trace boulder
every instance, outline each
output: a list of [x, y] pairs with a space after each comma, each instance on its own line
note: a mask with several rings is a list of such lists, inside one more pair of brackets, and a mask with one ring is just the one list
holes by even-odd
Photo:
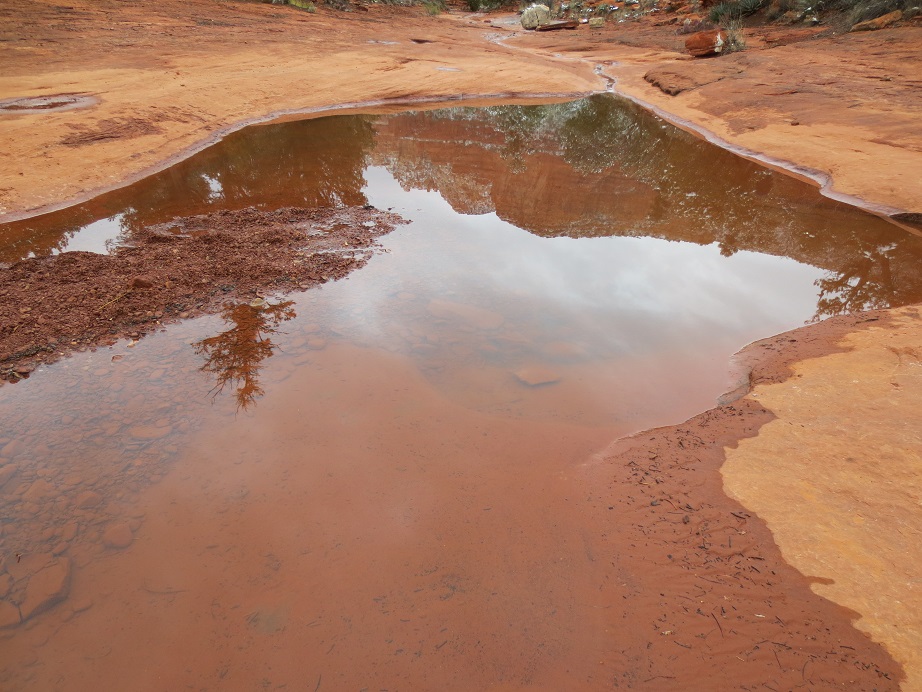
[[119, 523], [111, 526], [103, 533], [103, 542], [106, 547], [117, 549], [122, 549], [130, 546], [133, 541], [133, 534], [130, 527], [127, 523]]
[[521, 18], [521, 25], [528, 30], [534, 30], [540, 25], [550, 22], [550, 9], [546, 5], [536, 4], [525, 9]]
[[903, 13], [899, 9], [889, 13], [875, 19], [869, 20], [855, 24], [850, 30], [853, 32], [879, 30], [887, 27], [903, 18]]
[[531, 387], [537, 387], [547, 385], [554, 384], [560, 381], [561, 377], [558, 373], [548, 368], [541, 365], [528, 365], [513, 372], [514, 377], [522, 384]]
[[149, 277], [145, 276], [136, 276], [132, 281], [130, 287], [133, 289], [149, 289], [154, 287], [155, 283], [153, 279]]
[[594, 17], [589, 19], [588, 24], [591, 29], [598, 28], [603, 28], [606, 22], [605, 18], [601, 17]]
[[690, 35], [686, 38], [685, 45], [686, 50], [693, 56], [698, 57], [702, 57], [721, 53], [726, 41], [726, 34], [721, 30], [712, 30], [694, 33]]

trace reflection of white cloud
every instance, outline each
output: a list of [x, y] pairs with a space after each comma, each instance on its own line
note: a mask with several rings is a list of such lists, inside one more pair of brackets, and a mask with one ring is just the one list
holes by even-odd
[[[393, 282], [412, 281], [416, 292], [463, 301], [503, 313], [509, 323], [541, 323], [560, 332], [573, 332], [619, 351], [646, 352], [679, 343], [709, 351], [719, 342], [726, 355], [751, 340], [801, 325], [815, 313], [816, 291], [813, 282], [822, 272], [789, 259], [743, 252], [724, 258], [716, 245], [706, 246], [648, 238], [607, 237], [597, 238], [541, 238], [514, 227], [494, 215], [460, 216], [435, 192], [404, 191], [383, 168], [370, 168], [366, 173], [368, 200], [380, 208], [392, 207], [415, 222], [383, 240], [394, 252], [376, 266], [383, 273], [385, 262]], [[385, 297], [373, 292], [362, 297], [371, 306]]]
[[121, 229], [122, 214], [118, 214], [109, 218], [99, 220], [84, 226], [73, 235], [68, 238], [59, 252], [70, 251], [84, 251], [104, 254], [108, 253], [108, 244], [119, 236]]
[[203, 173], [202, 176], [208, 185], [209, 189], [209, 202], [223, 198], [223, 184], [216, 178]]
[[[724, 258], [718, 247], [640, 237], [542, 238], [512, 226], [492, 213], [478, 216], [457, 214], [438, 192], [404, 190], [384, 168], [367, 168], [365, 194], [377, 208], [392, 209], [413, 222], [380, 239], [391, 252], [375, 257], [368, 266], [346, 278], [300, 297], [297, 322], [318, 324], [343, 339], [410, 355], [444, 396], [461, 405], [489, 413], [550, 420], [572, 420], [591, 425], [616, 421], [628, 431], [677, 421], [713, 405], [719, 395], [736, 385], [728, 380], [728, 357], [746, 343], [800, 325], [813, 316], [816, 300], [814, 281], [822, 272], [792, 260], [743, 252]], [[546, 364], [561, 377], [560, 382], [547, 389], [526, 389], [509, 374], [522, 367]], [[474, 313], [484, 319], [457, 319]], [[431, 308], [452, 305], [451, 311]]]

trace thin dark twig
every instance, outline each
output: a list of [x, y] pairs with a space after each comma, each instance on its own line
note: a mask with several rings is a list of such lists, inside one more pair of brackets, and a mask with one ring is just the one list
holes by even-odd
[[780, 658], [778, 656], [777, 651], [773, 648], [772, 647], [772, 651], [775, 657], [781, 671], [784, 672], [784, 668], [780, 662]]

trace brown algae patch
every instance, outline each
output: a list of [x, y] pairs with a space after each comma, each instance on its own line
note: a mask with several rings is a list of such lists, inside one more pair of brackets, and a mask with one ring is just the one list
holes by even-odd
[[922, 328], [917, 307], [892, 310], [890, 322], [848, 334], [839, 344], [848, 350], [796, 363], [791, 378], [776, 383], [757, 385], [749, 396], [778, 417], [762, 427], [758, 435], [726, 450], [727, 460], [722, 471], [726, 492], [765, 520], [786, 559], [802, 573], [823, 580], [811, 586], [816, 593], [861, 614], [856, 626], [884, 645], [905, 668], [904, 689], [922, 689], [922, 597], [918, 567], [922, 534], [922, 441], [918, 423], [922, 409]]

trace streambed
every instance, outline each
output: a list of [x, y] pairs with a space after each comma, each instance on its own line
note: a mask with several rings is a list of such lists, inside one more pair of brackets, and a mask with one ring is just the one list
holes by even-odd
[[621, 100], [605, 96], [572, 103], [335, 117], [250, 128], [148, 180], [64, 211], [0, 228], [2, 261], [75, 249], [103, 251], [143, 226], [225, 208], [372, 204], [411, 221], [380, 240], [385, 250], [349, 278], [303, 293], [268, 298], [271, 306], [293, 301], [246, 338], [273, 345], [251, 364], [259, 394], [235, 381], [216, 391], [222, 366], [200, 344], [219, 337], [239, 346], [242, 321], [230, 313], [179, 322], [134, 344], [123, 342], [43, 367], [26, 382], [0, 389], [0, 470], [7, 601], [20, 607], [33, 574], [69, 570], [64, 599], [5, 632], [3, 682], [9, 686], [160, 689], [184, 686], [450, 688], [607, 686], [613, 638], [600, 585], [611, 577], [597, 547], [598, 528], [576, 506], [585, 492], [573, 475], [620, 435], [684, 420], [736, 385], [726, 363], [733, 352], [755, 339], [844, 311], [909, 303], [922, 299], [916, 272], [920, 241], [877, 218], [821, 197], [813, 188], [701, 142]]

